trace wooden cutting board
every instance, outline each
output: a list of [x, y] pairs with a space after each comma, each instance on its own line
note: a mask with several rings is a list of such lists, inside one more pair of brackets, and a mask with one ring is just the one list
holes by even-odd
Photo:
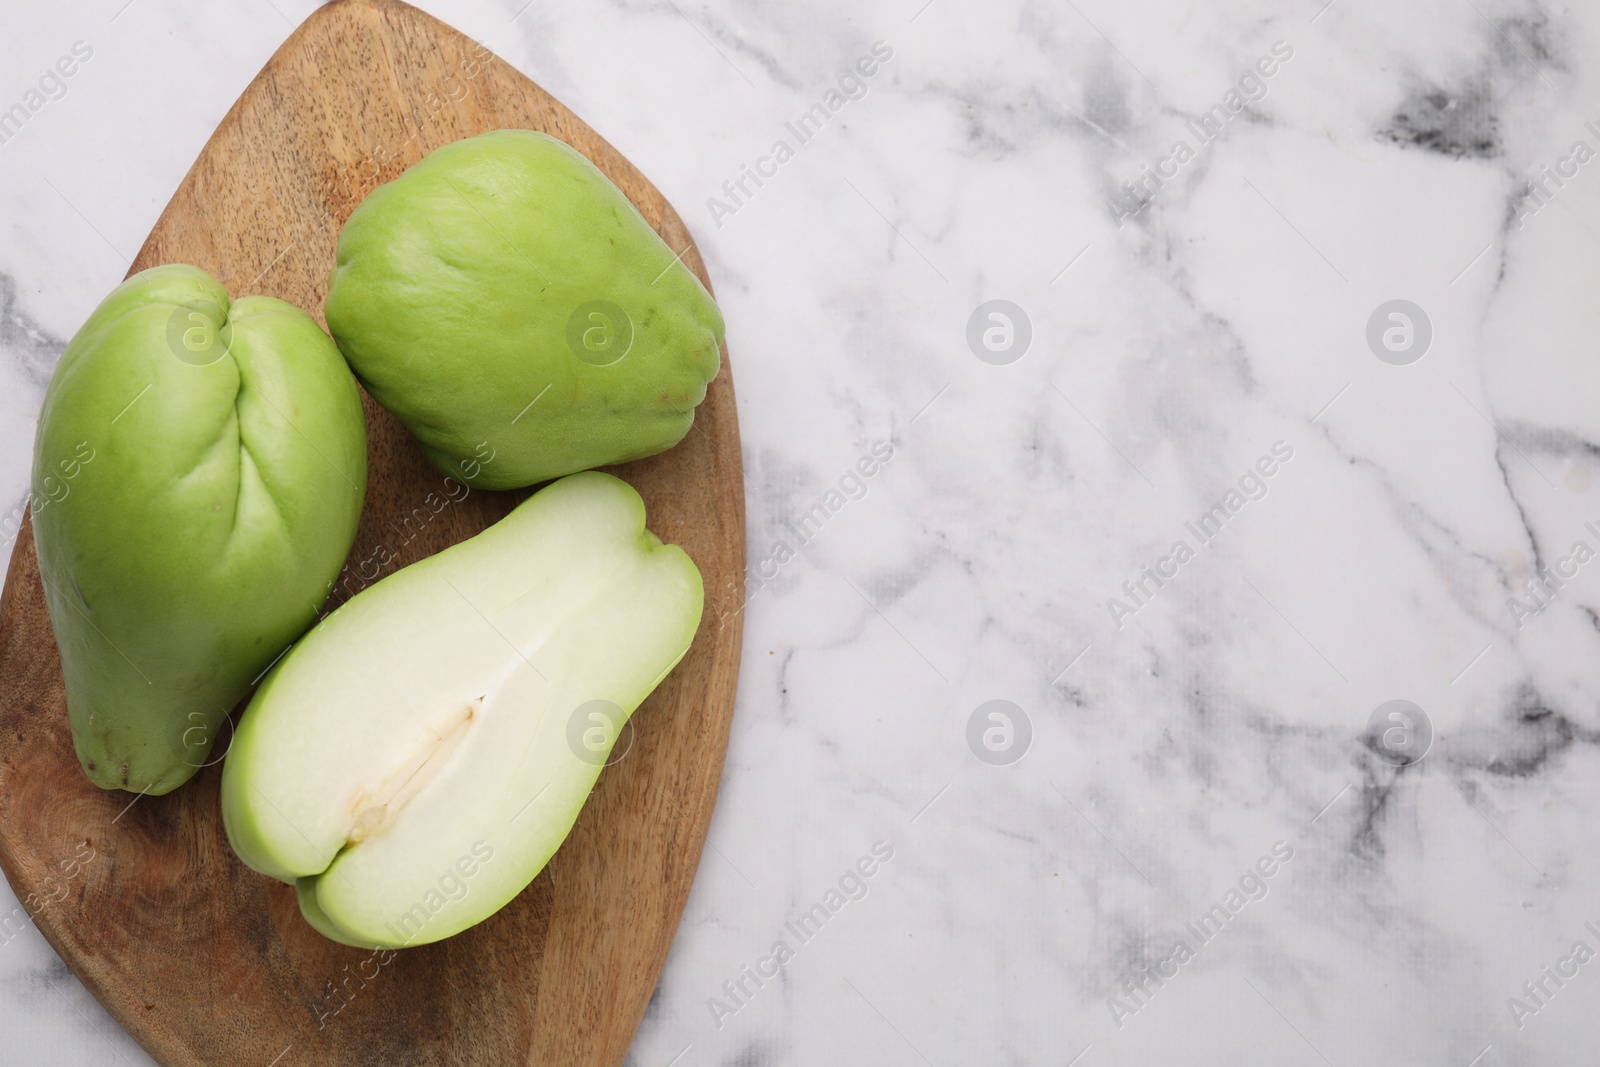
[[[60, 670], [28, 523], [17, 538], [0, 607], [0, 867], [52, 946], [116, 1019], [158, 1060], [172, 1067], [463, 1064], [613, 1067], [622, 1062], [661, 970], [698, 863], [717, 792], [733, 708], [740, 649], [744, 563], [743, 472], [727, 355], [688, 438], [665, 455], [613, 469], [643, 494], [653, 531], [687, 549], [706, 579], [705, 620], [685, 660], [635, 715], [631, 749], [603, 774], [575, 830], [547, 870], [509, 906], [477, 928], [433, 945], [378, 955], [325, 941], [301, 920], [292, 889], [242, 867], [226, 843], [218, 808], [219, 764], [164, 798], [100, 791], [79, 770], [70, 739]], [[226, 116], [161, 216], [131, 269], [184, 261], [215, 273], [235, 297], [261, 292], [288, 300], [319, 319], [340, 225], [361, 197], [442, 144], [499, 127], [542, 129], [575, 145], [612, 179], [703, 281], [706, 271], [681, 219], [633, 166], [557, 101], [472, 41], [423, 13], [393, 0], [345, 0], [321, 8], [287, 40]], [[468, 537], [505, 515], [525, 494], [473, 492], [435, 514], [427, 500], [444, 486], [398, 422], [369, 399], [370, 487], [351, 561], [393, 555], [385, 574]]]

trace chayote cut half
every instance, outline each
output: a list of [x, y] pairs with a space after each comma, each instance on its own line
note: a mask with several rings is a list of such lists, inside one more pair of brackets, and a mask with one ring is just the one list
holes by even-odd
[[366, 435], [359, 390], [332, 340], [305, 313], [264, 295], [231, 301], [220, 282], [193, 266], [167, 265], [139, 272], [108, 295], [66, 347], [46, 393], [35, 441], [33, 519], [41, 576], [61, 658], [75, 749], [88, 776], [100, 787], [161, 794], [178, 787], [204, 765], [221, 723], [259, 675], [312, 623], [353, 543], [366, 485]]
[[481, 922], [524, 890], [567, 838], [631, 715], [689, 650], [703, 615], [703, 580], [689, 555], [647, 530], [644, 502], [634, 489], [611, 475], [585, 471], [535, 492], [495, 526], [372, 584], [330, 615], [273, 668], [251, 702], [222, 773], [221, 808], [229, 840], [240, 860], [257, 871], [296, 885], [302, 916], [327, 938], [369, 948], [398, 948], [435, 942]]
[[681, 441], [718, 368], [724, 322], [709, 293], [618, 189], [584, 156], [556, 138], [528, 130], [499, 130], [444, 146], [365, 198], [343, 227], [325, 309], [329, 329], [366, 389], [406, 425], [434, 466], [478, 488], [502, 489], [526, 486], [589, 468], [651, 456]]

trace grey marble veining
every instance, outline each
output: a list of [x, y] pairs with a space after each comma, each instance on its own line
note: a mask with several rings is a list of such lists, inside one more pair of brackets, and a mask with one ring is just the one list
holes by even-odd
[[[1600, 800], [1600, 366], [1593, 358], [1600, 260], [1600, 8], [1520, 2], [899, 2], [873, 5], [486, 0], [422, 5], [496, 50], [571, 106], [660, 185], [694, 230], [726, 312], [744, 436], [751, 568], [743, 678], [722, 796], [684, 923], [629, 1060], [634, 1067], [850, 1064], [1557, 1066], [1593, 1064], [1600, 1022], [1600, 857], [1592, 814]], [[81, 40], [94, 55], [0, 147], [0, 506], [22, 502], [42, 386], [66, 338], [117, 278], [213, 126], [309, 4], [262, 0], [227, 9], [117, 0], [76, 10], [10, 5], [0, 110]], [[0, 942], [0, 1008], [12, 1063], [148, 1062], [29, 929]]]

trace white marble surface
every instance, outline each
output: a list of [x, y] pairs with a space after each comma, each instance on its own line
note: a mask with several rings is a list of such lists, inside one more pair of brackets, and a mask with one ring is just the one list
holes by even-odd
[[[1600, 261], [1600, 161], [1563, 163], [1578, 140], [1600, 153], [1600, 7], [1499, 0], [1310, 3], [900, 0], [881, 4], [533, 0], [424, 3], [563, 98], [652, 177], [691, 223], [727, 314], [743, 426], [753, 567], [784, 541], [794, 552], [750, 600], [741, 691], [721, 801], [684, 923], [629, 1062], [637, 1067], [882, 1064], [1587, 1066], [1600, 1033], [1600, 960], [1567, 963], [1577, 941], [1600, 953], [1600, 828], [1600, 564], [1585, 566], [1536, 613], [1511, 608], [1531, 569], [1599, 546], [1600, 366], [1593, 356]], [[61, 343], [116, 280], [215, 123], [309, 4], [99, 0], [70, 7], [5, 1], [0, 107], [23, 95], [78, 40], [94, 55], [0, 151], [0, 506], [22, 501], [36, 408]], [[6, 1064], [148, 1063], [31, 930], [0, 946], [0, 1011]], [[980, 361], [965, 339], [970, 314], [991, 298], [1015, 302], [1031, 320], [1032, 346], [1008, 366]], [[1033, 735], [1021, 761], [992, 766], [968, 750], [968, 717], [993, 698], [1024, 709]], [[1368, 349], [1367, 319], [1394, 298], [1421, 306], [1434, 336], [1420, 361], [1392, 366]], [[1391, 698], [1420, 705], [1437, 737], [1420, 763], [1392, 766], [1367, 719]], [[894, 55], [805, 145], [785, 130], [880, 40]], [[786, 930], [880, 840], [894, 855], [807, 943]], [[789, 528], [877, 443], [893, 443], [884, 466], [802, 546]], [[730, 214], [707, 203], [782, 138], [798, 150]], [[778, 977], [736, 1001], [723, 990], [784, 940], [795, 950]], [[1107, 602], [1165, 557], [1168, 580], [1114, 614]], [[1244, 87], [1234, 115], [1226, 96], [1275, 45], [1293, 55]], [[1186, 527], [1218, 502], [1238, 505], [1207, 543]], [[1293, 455], [1257, 488], [1248, 472], [1277, 444]], [[1568, 172], [1545, 202], [1523, 199], [1546, 165]], [[1172, 177], [1131, 201], [1123, 188], [1149, 165]], [[1135, 999], [1122, 986], [1148, 966], [1172, 976]], [[1228, 919], [1205, 941], [1186, 927], [1220, 902]], [[1222, 104], [1209, 144], [1184, 123]]]

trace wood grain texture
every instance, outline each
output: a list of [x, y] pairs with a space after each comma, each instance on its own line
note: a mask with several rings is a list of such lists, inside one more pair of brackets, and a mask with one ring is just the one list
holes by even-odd
[[[159, 1061], [171, 1066], [521, 1064], [610, 1067], [622, 1061], [660, 973], [698, 863], [720, 779], [739, 665], [744, 564], [742, 475], [733, 390], [725, 352], [723, 366], [686, 441], [664, 455], [613, 469], [643, 494], [653, 531], [687, 549], [706, 579], [705, 620], [685, 660], [635, 715], [632, 750], [602, 776], [571, 837], [534, 884], [494, 918], [455, 938], [391, 955], [341, 947], [315, 934], [299, 915], [292, 889], [245, 869], [227, 846], [218, 810], [219, 765], [167, 797], [141, 797], [93, 788], [76, 764], [68, 728], [60, 666], [42, 593], [30, 524], [17, 539], [0, 608], [0, 866], [53, 947], [123, 1026]], [[362, 196], [442, 144], [498, 127], [541, 129], [575, 145], [615, 182], [703, 281], [705, 270], [681, 220], [646, 179], [566, 108], [478, 45], [417, 10], [390, 0], [343, 0], [320, 9], [290, 37], [232, 108], [160, 217], [132, 269], [185, 261], [215, 273], [235, 297], [266, 292], [319, 318], [340, 225]], [[385, 574], [468, 537], [500, 518], [526, 494], [474, 492], [434, 516], [424, 500], [444, 486], [397, 420], [365, 398], [370, 444], [370, 486], [351, 562], [336, 598], [359, 591], [358, 563], [393, 554]]]

